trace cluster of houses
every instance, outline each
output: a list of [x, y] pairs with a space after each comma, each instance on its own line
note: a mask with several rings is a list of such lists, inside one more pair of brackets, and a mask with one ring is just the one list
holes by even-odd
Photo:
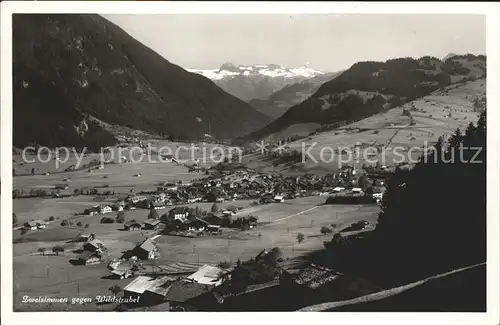
[[28, 221], [23, 224], [23, 228], [26, 230], [30, 230], [32, 231], [46, 228], [47, 223], [43, 220], [31, 220], [33, 221]]
[[216, 267], [218, 266], [204, 265], [197, 269], [194, 273], [182, 274], [152, 275], [140, 275], [123, 288], [123, 294], [124, 298], [135, 298], [139, 297], [139, 305], [146, 306], [157, 305], [159, 310], [165, 311], [176, 310], [188, 310], [193, 306], [193, 302], [209, 293], [221, 283], [220, 274], [226, 270]]
[[[278, 261], [276, 267], [278, 271], [274, 277], [264, 280], [257, 280], [242, 287], [238, 291], [230, 290], [228, 284], [236, 279], [235, 271], [240, 263], [227, 267], [208, 265], [197, 266], [195, 270], [190, 269], [184, 270], [174, 268], [170, 270], [168, 265], [158, 271], [139, 275], [125, 286], [123, 290], [124, 299], [130, 297], [138, 301], [132, 308], [147, 306], [148, 310], [177, 311], [250, 311], [280, 310], [285, 311], [295, 310], [305, 305], [331, 300], [337, 297], [344, 298], [351, 298], [357, 294], [351, 285], [350, 281], [337, 271], [322, 266], [311, 264], [296, 266], [287, 265], [287, 261]], [[115, 263], [110, 268], [111, 272], [121, 278], [126, 278], [125, 274], [132, 276], [130, 271], [138, 262], [133, 261], [120, 268]], [[266, 258], [269, 251], [265, 250], [255, 257], [255, 261]], [[363, 289], [369, 292], [376, 292], [376, 288], [369, 286], [363, 285]]]
[[166, 182], [156, 188], [155, 195], [132, 195], [123, 200], [119, 200], [113, 204], [101, 204], [85, 210], [85, 214], [103, 214], [115, 211], [131, 210], [139, 208], [160, 210], [171, 206], [202, 202], [211, 202], [220, 203], [244, 199], [256, 200], [261, 204], [281, 202], [299, 197], [335, 194], [341, 192], [362, 195], [366, 194], [373, 195], [374, 199], [381, 200], [383, 191], [382, 187], [385, 174], [375, 173], [368, 174], [372, 191], [365, 193], [366, 188], [358, 187], [359, 174], [353, 166], [345, 165], [339, 171], [321, 176], [310, 174], [299, 176], [284, 176], [280, 174], [264, 174], [245, 167], [228, 170], [212, 170], [207, 177], [185, 183], [176, 183]]
[[206, 178], [198, 180], [186, 185], [167, 188], [161, 186], [158, 190], [168, 190], [169, 199], [175, 204], [202, 202], [221, 202], [242, 199], [253, 199], [258, 200], [262, 203], [282, 202], [287, 199], [292, 199], [301, 196], [325, 195], [334, 192], [336, 188], [342, 188], [349, 190], [356, 187], [357, 177], [354, 167], [345, 165], [340, 171], [322, 176], [313, 175], [293, 176], [286, 177], [280, 174], [266, 174], [258, 173], [248, 168], [241, 168], [237, 170], [217, 170], [213, 172]]
[[[128, 251], [124, 252], [121, 258], [115, 262], [113, 267], [107, 266], [113, 270], [117, 269], [116, 273], [126, 277], [133, 275], [132, 271], [137, 260], [155, 260], [161, 255], [155, 241], [156, 237], [155, 237], [145, 239], [137, 244], [134, 248]], [[98, 264], [102, 262], [103, 256], [107, 249], [99, 239], [96, 239], [94, 234], [81, 234], [72, 242], [83, 242], [83, 244], [79, 254], [73, 264], [86, 265]]]
[[233, 217], [237, 212], [237, 208], [222, 210], [224, 211], [205, 213], [200, 215], [196, 210], [188, 207], [175, 207], [166, 214], [161, 217], [161, 221], [165, 224], [164, 232], [169, 233], [177, 231], [197, 232], [197, 233], [205, 231], [214, 234], [218, 234], [222, 231], [221, 227], [234, 228], [245, 230], [253, 228], [257, 226], [258, 218], [251, 216], [247, 216]]
[[113, 204], [103, 204], [97, 205], [85, 210], [83, 214], [89, 215], [93, 215], [110, 213], [114, 211], [135, 210], [136, 208], [153, 209], [157, 210], [164, 209], [168, 206], [172, 206], [173, 205], [172, 201], [167, 200], [167, 197], [165, 193], [159, 193], [150, 198], [143, 195], [136, 195], [130, 196], [124, 200], [119, 200]]
[[77, 241], [83, 241], [84, 243], [82, 247], [81, 253], [76, 257], [76, 264], [83, 265], [90, 265], [97, 264], [101, 263], [103, 255], [106, 251], [106, 249], [102, 242], [98, 238], [97, 240], [93, 234], [85, 235], [80, 235]]

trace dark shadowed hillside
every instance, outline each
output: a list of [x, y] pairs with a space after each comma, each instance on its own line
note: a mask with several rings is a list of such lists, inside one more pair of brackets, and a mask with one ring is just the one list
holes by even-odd
[[335, 127], [359, 120], [426, 95], [435, 90], [463, 80], [473, 80], [480, 77], [484, 77], [486, 73], [486, 56], [465, 55], [451, 57], [445, 62], [427, 56], [419, 59], [405, 58], [389, 60], [385, 62], [359, 62], [332, 80], [323, 84], [312, 96], [299, 104], [292, 107], [279, 118], [261, 130], [250, 135], [249, 138], [256, 139], [278, 132], [294, 124], [309, 123], [316, 123]]
[[227, 138], [254, 131], [269, 122], [269, 118], [257, 112], [244, 102], [226, 93], [205, 77], [188, 72], [173, 64], [131, 37], [117, 26], [97, 15], [14, 15], [13, 22], [14, 146], [21, 147], [33, 142], [53, 146], [59, 145], [94, 146], [106, 145], [115, 142], [114, 137], [98, 125], [92, 117], [112, 125], [119, 125], [182, 139], [194, 138], [209, 132], [217, 138]]
[[303, 308], [299, 311], [324, 311], [347, 312], [460, 312], [486, 312], [486, 262], [476, 265], [463, 268], [435, 276], [410, 284], [345, 301], [333, 301]]

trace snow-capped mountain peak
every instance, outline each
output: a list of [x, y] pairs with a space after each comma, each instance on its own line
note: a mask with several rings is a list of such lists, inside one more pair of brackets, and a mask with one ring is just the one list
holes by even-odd
[[310, 78], [324, 74], [324, 72], [312, 69], [305, 66], [297, 68], [285, 68], [284, 66], [276, 64], [265, 64], [243, 65], [239, 65], [237, 66], [229, 62], [222, 65], [219, 69], [186, 69], [187, 71], [200, 74], [212, 80], [220, 80], [228, 77], [233, 78], [238, 75], [249, 76], [259, 75], [274, 78], [280, 77], [283, 78]]

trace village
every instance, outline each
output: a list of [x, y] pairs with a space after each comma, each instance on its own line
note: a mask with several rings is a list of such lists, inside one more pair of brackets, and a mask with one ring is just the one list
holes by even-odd
[[[284, 258], [279, 247], [274, 247], [271, 251], [280, 256], [269, 258], [267, 248], [249, 260], [223, 261], [217, 263], [189, 263], [178, 261], [161, 261], [162, 249], [157, 243], [161, 237], [172, 236], [195, 240], [200, 237], [230, 238], [231, 234], [244, 233], [267, 226], [267, 216], [252, 211], [252, 207], [262, 207], [268, 205], [283, 205], [301, 198], [316, 197], [325, 204], [376, 205], [382, 198], [387, 171], [380, 167], [366, 167], [359, 170], [347, 164], [336, 172], [320, 176], [315, 175], [285, 176], [281, 174], [260, 173], [235, 162], [214, 165], [206, 171], [204, 177], [187, 182], [165, 182], [152, 191], [118, 195], [114, 203], [99, 204], [81, 211], [76, 217], [96, 217], [100, 224], [111, 226], [121, 233], [140, 233], [141, 240], [129, 249], [112, 254], [103, 241], [92, 230], [80, 232], [64, 250], [61, 245], [52, 247], [52, 254], [67, 254], [71, 251], [76, 254], [66, 262], [77, 267], [90, 267], [104, 263], [111, 279], [134, 279], [121, 287], [115, 284], [108, 289], [125, 297], [139, 297], [140, 304], [120, 304], [115, 308], [159, 308], [163, 310], [237, 310], [242, 309], [240, 299], [247, 300], [256, 295], [290, 294], [290, 283], [297, 284], [293, 279], [301, 278], [304, 283], [304, 272], [312, 273], [312, 277], [329, 275], [321, 281], [328, 284], [340, 275], [335, 270], [312, 266], [307, 263], [298, 269], [284, 266], [291, 263], [290, 257]], [[321, 227], [321, 233], [326, 236], [325, 248], [329, 245], [335, 234], [349, 235], [358, 222], [353, 222], [333, 231], [328, 227]], [[23, 233], [42, 231], [57, 220], [27, 220], [20, 228]], [[270, 303], [266, 305], [253, 305], [253, 309], [270, 308], [297, 308], [301, 306], [277, 306]], [[134, 217], [134, 212], [148, 210], [147, 218], [142, 221]], [[373, 230], [365, 220], [363, 225], [353, 232]], [[50, 255], [50, 249], [38, 249], [39, 254]], [[70, 221], [64, 219], [59, 227], [68, 227]], [[197, 204], [210, 206], [210, 210], [199, 208]], [[320, 295], [311, 295], [316, 300]]]

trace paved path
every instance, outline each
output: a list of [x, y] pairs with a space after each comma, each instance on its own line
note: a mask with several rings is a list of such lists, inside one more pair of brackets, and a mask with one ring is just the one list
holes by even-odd
[[319, 207], [317, 206], [313, 206], [315, 207], [310, 208], [295, 214], [280, 218], [271, 222], [271, 223], [264, 225], [264, 227], [281, 221], [297, 216], [313, 210]]

